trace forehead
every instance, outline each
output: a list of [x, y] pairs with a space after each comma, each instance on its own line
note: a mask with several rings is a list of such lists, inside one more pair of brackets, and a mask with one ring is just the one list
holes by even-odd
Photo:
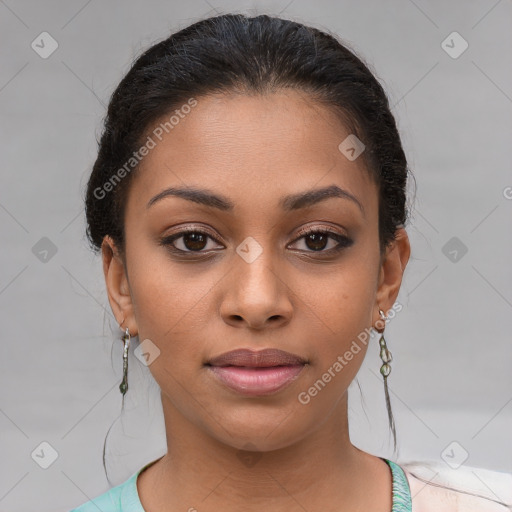
[[193, 108], [178, 108], [159, 119], [147, 132], [155, 145], [142, 160], [132, 182], [129, 200], [144, 208], [148, 200], [164, 188], [174, 185], [186, 185], [206, 187], [228, 193], [236, 203], [243, 195], [246, 201], [256, 197], [263, 202], [276, 201], [285, 193], [299, 192], [306, 189], [334, 184], [341, 185], [365, 202], [372, 201], [367, 187], [373, 186], [361, 157], [351, 162], [337, 147], [351, 133], [334, 111], [313, 101], [307, 94], [289, 89], [265, 95], [221, 94], [198, 97]]

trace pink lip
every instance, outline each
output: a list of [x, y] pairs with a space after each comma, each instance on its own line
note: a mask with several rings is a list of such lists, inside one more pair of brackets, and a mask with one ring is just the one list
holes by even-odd
[[305, 366], [301, 364], [293, 365], [265, 367], [225, 366], [207, 366], [216, 377], [228, 387], [242, 394], [249, 396], [269, 395], [275, 393], [297, 378], [299, 374]]
[[300, 356], [274, 348], [269, 348], [257, 351], [242, 348], [221, 354], [208, 361], [207, 366], [212, 372], [224, 385], [237, 392], [248, 396], [269, 395], [281, 390], [291, 382], [296, 379], [308, 361]]
[[210, 360], [207, 364], [211, 366], [222, 366], [255, 367], [269, 367], [291, 365], [301, 365], [307, 362], [304, 358], [292, 353], [273, 348], [269, 348], [258, 351], [243, 348], [230, 351], [222, 354]]

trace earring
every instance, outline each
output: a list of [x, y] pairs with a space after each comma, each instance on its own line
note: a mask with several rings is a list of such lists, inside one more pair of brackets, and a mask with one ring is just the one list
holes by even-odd
[[121, 383], [119, 387], [122, 394], [123, 398], [128, 388], [127, 374], [128, 370], [128, 352], [130, 344], [130, 339], [129, 328], [127, 327], [125, 332], [121, 338], [124, 343], [123, 358], [123, 378]]
[[[383, 375], [385, 383], [391, 371], [391, 367], [389, 364], [392, 360], [392, 353], [388, 350], [384, 336], [384, 328], [380, 334], [382, 334], [379, 341], [380, 349], [380, 357], [383, 362], [379, 372]], [[387, 318], [382, 310], [379, 307], [379, 312], [381, 319], [385, 321]]]
[[[393, 416], [392, 416], [390, 400], [387, 382], [387, 378], [391, 372], [391, 367], [389, 363], [392, 361], [392, 353], [388, 350], [384, 336], [384, 327], [380, 333], [380, 337], [379, 341], [380, 349], [380, 357], [383, 363], [380, 369], [380, 373], [382, 374], [384, 381], [384, 387], [389, 422], [393, 435], [396, 446], [396, 436], [394, 420]], [[385, 321], [387, 318], [383, 311], [379, 307], [379, 312], [381, 319]]]

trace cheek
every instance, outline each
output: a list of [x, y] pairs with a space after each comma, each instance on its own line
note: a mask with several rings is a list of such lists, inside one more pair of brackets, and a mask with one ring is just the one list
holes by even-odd
[[319, 401], [327, 400], [334, 395], [341, 396], [342, 391], [347, 388], [359, 370], [365, 356], [370, 338], [373, 311], [377, 286], [376, 278], [379, 258], [368, 251], [365, 256], [357, 250], [352, 256], [344, 260], [342, 265], [338, 266], [327, 276], [321, 277], [308, 275], [303, 284], [300, 294], [305, 300], [307, 306], [305, 310], [311, 321], [306, 323], [310, 335], [314, 340], [311, 360], [312, 366], [310, 385], [314, 386], [319, 379], [323, 382], [328, 382], [329, 391], [322, 393], [324, 398]]
[[350, 273], [346, 276], [341, 272], [332, 276], [323, 292], [309, 293], [308, 298], [310, 309], [315, 311], [311, 321], [304, 324], [311, 338], [311, 364], [309, 378], [305, 380], [300, 390], [302, 394], [297, 397], [302, 404], [311, 402], [317, 411], [327, 411], [342, 397], [357, 374], [364, 360], [369, 345], [372, 310], [373, 284], [368, 272], [357, 275]]
[[131, 248], [129, 259], [129, 267], [130, 285], [137, 323], [140, 332], [147, 337], [154, 337], [163, 343], [174, 335], [199, 328], [198, 317], [202, 317], [208, 301], [208, 291], [216, 284], [218, 272], [207, 271], [207, 266], [196, 263], [191, 264], [172, 262], [164, 248], [149, 244], [143, 247], [141, 243], [138, 247]]
[[203, 266], [199, 264], [180, 264], [171, 262], [162, 250], [152, 248], [142, 251], [132, 250], [129, 272], [132, 297], [140, 342], [149, 339], [158, 349], [162, 357], [158, 357], [149, 367], [156, 381], [160, 383], [171, 381], [173, 375], [192, 375], [202, 367], [203, 362], [202, 355], [208, 352], [207, 347], [212, 344], [207, 333], [217, 310], [211, 300], [215, 286], [219, 286], [222, 273], [220, 268]]
[[354, 256], [344, 259], [340, 265], [333, 267], [331, 271], [313, 274], [311, 273], [296, 282], [302, 282], [300, 290], [297, 294], [302, 298], [309, 309], [323, 324], [326, 331], [345, 339], [370, 325], [377, 287], [377, 261], [371, 261], [362, 257], [354, 252]]

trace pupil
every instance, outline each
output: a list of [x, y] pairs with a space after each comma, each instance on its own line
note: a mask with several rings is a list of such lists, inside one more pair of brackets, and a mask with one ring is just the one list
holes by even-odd
[[184, 243], [188, 250], [199, 250], [204, 249], [206, 237], [199, 233], [189, 233], [184, 236]]
[[[312, 233], [306, 237], [306, 245], [307, 245], [309, 249], [318, 250], [324, 249], [326, 244], [327, 238], [327, 236], [323, 234], [319, 233]], [[313, 246], [312, 246], [308, 243], [311, 239], [313, 242]], [[315, 245], [315, 241], [316, 243], [318, 245]]]

